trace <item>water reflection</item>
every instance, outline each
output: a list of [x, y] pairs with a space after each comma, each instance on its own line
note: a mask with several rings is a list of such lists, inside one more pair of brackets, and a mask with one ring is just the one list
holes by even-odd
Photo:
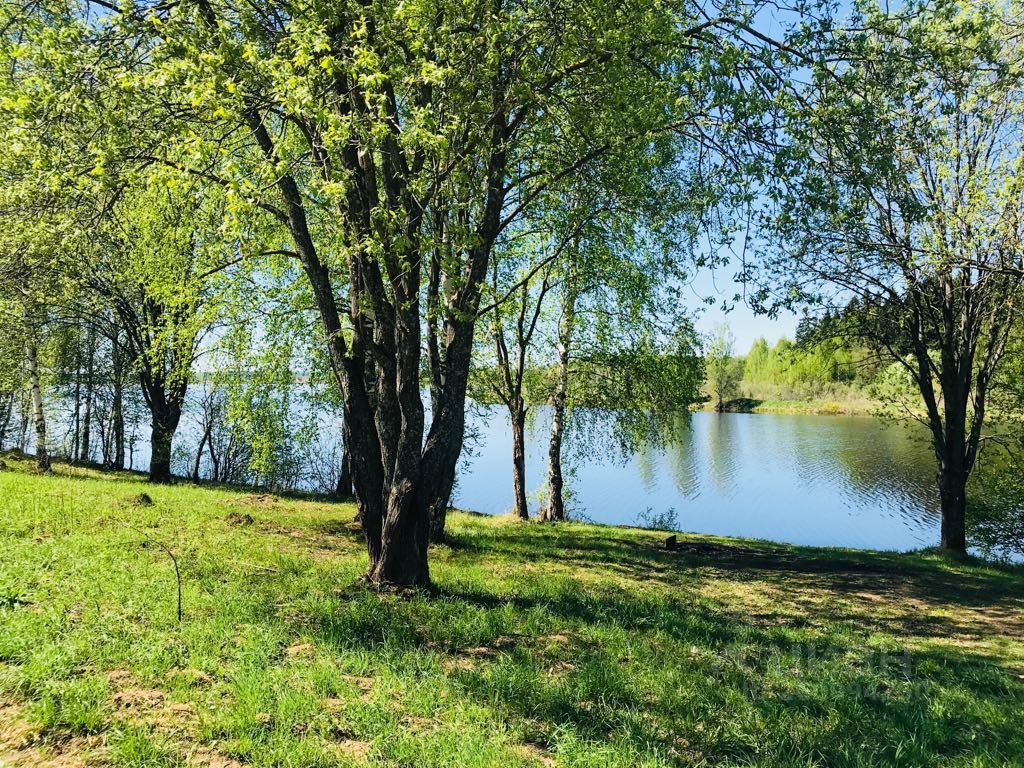
[[692, 427], [692, 418], [681, 416], [677, 419], [675, 426], [675, 438], [665, 447], [674, 485], [679, 494], [685, 498], [695, 498], [699, 495], [701, 470], [698, 461], [699, 452], [694, 448], [694, 431]]
[[[604, 429], [575, 429], [573, 439], [586, 441], [586, 449], [574, 452], [573, 504], [578, 515], [604, 523], [635, 524], [646, 509], [656, 514], [675, 510], [682, 530], [770, 539], [800, 544], [902, 549], [931, 545], [937, 542], [938, 526], [933, 457], [918, 425], [856, 417], [696, 413], [679, 421], [674, 438], [664, 447], [645, 445], [632, 457], [621, 458]], [[500, 514], [512, 507], [508, 422], [497, 409], [484, 411], [475, 421], [480, 439], [460, 478], [456, 501], [459, 506]], [[545, 412], [538, 408], [537, 428], [532, 430], [527, 454], [529, 481], [535, 489], [544, 484], [546, 452]]]

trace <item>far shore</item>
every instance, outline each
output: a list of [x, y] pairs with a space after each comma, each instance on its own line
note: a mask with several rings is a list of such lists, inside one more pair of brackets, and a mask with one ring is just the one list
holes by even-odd
[[[731, 413], [832, 415], [854, 415], [867, 416], [878, 415], [882, 406], [880, 402], [872, 400], [838, 400], [820, 399], [796, 400], [737, 398], [725, 402], [724, 412]], [[714, 402], [708, 401], [698, 406], [696, 410], [708, 412], [714, 412]]]

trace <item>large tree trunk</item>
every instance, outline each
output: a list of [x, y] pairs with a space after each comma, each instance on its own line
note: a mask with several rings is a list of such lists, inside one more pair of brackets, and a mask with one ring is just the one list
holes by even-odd
[[[984, 419], [986, 398], [992, 372], [1001, 357], [1006, 337], [996, 335], [985, 345], [979, 366], [976, 357], [978, 338], [981, 328], [980, 321], [972, 315], [963, 320], [956, 302], [957, 294], [948, 275], [941, 284], [943, 290], [938, 294], [942, 317], [938, 367], [931, 361], [928, 334], [919, 309], [915, 306], [909, 316], [909, 328], [917, 364], [915, 377], [926, 407], [937, 465], [936, 477], [940, 496], [940, 547], [954, 556], [966, 556], [966, 486], [977, 456]], [[941, 390], [941, 399], [933, 386], [936, 378]]]
[[47, 433], [45, 415], [43, 408], [38, 358], [38, 347], [34, 337], [31, 333], [27, 346], [27, 362], [31, 400], [32, 416], [34, 424], [36, 441], [35, 448], [37, 467], [43, 471], [49, 471], [51, 467], [47, 446]]
[[966, 477], [962, 471], [943, 467], [938, 471], [938, 481], [940, 492], [941, 516], [941, 548], [953, 554], [966, 555]]
[[[367, 580], [378, 585], [416, 586], [430, 584], [427, 554], [432, 515], [448, 505], [463, 437], [466, 387], [475, 320], [491, 248], [501, 228], [505, 188], [507, 117], [490, 121], [491, 145], [486, 161], [486, 193], [474, 244], [465, 257], [465, 265], [445, 303], [443, 382], [429, 432], [424, 441], [424, 408], [420, 393], [422, 256], [419, 240], [425, 210], [409, 182], [403, 151], [394, 137], [384, 137], [378, 145], [383, 171], [377, 167], [377, 151], [363, 151], [358, 141], [348, 141], [341, 153], [341, 163], [353, 173], [340, 211], [353, 228], [353, 242], [380, 242], [382, 254], [353, 250], [348, 261], [348, 328], [343, 328], [330, 272], [318, 255], [304, 208], [305, 200], [294, 177], [283, 173], [276, 182], [284, 203], [279, 217], [287, 225], [320, 313], [331, 363], [343, 397], [345, 438], [350, 451], [352, 475], [369, 557]], [[258, 108], [251, 107], [244, 116], [265, 158], [278, 164], [280, 154]], [[374, 212], [382, 205], [392, 206], [405, 217], [400, 238], [383, 242]], [[359, 88], [339, 77], [336, 86], [355, 110], [365, 109], [365, 102], [350, 97]], [[218, 26], [208, 3], [204, 17], [211, 30]]]
[[529, 515], [526, 484], [525, 447], [525, 432], [526, 410], [521, 398], [518, 403], [514, 403], [510, 410], [512, 434], [513, 478], [514, 501], [513, 516], [524, 521], [529, 519]]
[[944, 410], [943, 439], [936, 452], [938, 462], [937, 479], [940, 494], [941, 528], [940, 545], [942, 549], [959, 556], [966, 555], [966, 487], [969, 474], [969, 461], [970, 449], [967, 422], [969, 380], [967, 374], [954, 377], [947, 374], [943, 383], [943, 404]]
[[169, 404], [162, 406], [151, 406], [152, 420], [151, 445], [151, 456], [149, 472], [149, 481], [157, 483], [170, 483], [172, 479], [171, 470], [172, 444], [174, 435], [180, 419], [180, 407], [174, 404]]

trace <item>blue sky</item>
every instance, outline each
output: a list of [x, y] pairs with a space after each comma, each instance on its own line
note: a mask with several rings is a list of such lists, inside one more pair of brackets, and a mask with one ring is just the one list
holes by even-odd
[[[742, 294], [742, 287], [733, 279], [739, 265], [736, 255], [742, 247], [742, 235], [738, 232], [732, 247], [727, 246], [718, 255], [733, 254], [733, 264], [713, 270], [705, 269], [698, 270], [691, 283], [683, 289], [683, 300], [696, 311], [695, 324], [699, 332], [710, 335], [718, 325], [727, 324], [735, 339], [736, 354], [745, 354], [757, 338], [764, 337], [772, 344], [782, 337], [794, 338], [799, 315], [784, 311], [775, 319], [756, 314], [741, 302], [733, 303], [733, 297]], [[770, 4], [758, 12], [755, 23], [760, 32], [774, 38], [784, 38], [788, 25], [798, 17], [794, 11]], [[851, 13], [853, 4], [850, 0], [838, 0], [834, 11], [839, 19]], [[702, 305], [706, 298], [715, 298], [714, 306]], [[732, 306], [728, 312], [722, 309], [723, 302]]]
[[[738, 294], [742, 295], [742, 286], [734, 280], [735, 268], [731, 266], [714, 270], [706, 269], [699, 270], [690, 284], [683, 288], [683, 300], [698, 311], [695, 322], [697, 330], [708, 335], [720, 324], [726, 324], [735, 338], [735, 350], [737, 354], [745, 354], [757, 338], [765, 337], [771, 345], [783, 336], [793, 339], [799, 316], [789, 312], [780, 313], [775, 319], [762, 315], [757, 315], [747, 306], [740, 302], [733, 304], [731, 299]], [[715, 305], [702, 307], [702, 301], [709, 297], [715, 299]], [[730, 311], [723, 311], [722, 303], [731, 304]]]

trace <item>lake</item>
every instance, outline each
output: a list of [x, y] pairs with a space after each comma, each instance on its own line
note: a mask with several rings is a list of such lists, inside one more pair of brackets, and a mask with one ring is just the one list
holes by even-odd
[[[610, 524], [638, 525], [683, 531], [765, 539], [802, 545], [907, 550], [938, 544], [939, 522], [934, 457], [921, 424], [861, 416], [825, 416], [697, 412], [681, 419], [671, 442], [662, 447], [646, 446], [625, 458], [599, 425], [569, 431], [566, 466], [569, 512], [575, 518]], [[507, 414], [502, 407], [475, 405], [468, 416], [466, 451], [460, 464], [453, 506], [490, 514], [506, 514], [512, 507], [511, 436]], [[550, 414], [546, 407], [533, 407], [528, 428], [527, 477], [533, 512], [541, 506], [540, 493], [545, 485]], [[190, 406], [176, 437], [175, 472], [189, 473], [199, 430]], [[337, 455], [337, 416], [319, 418], [321, 438], [311, 451], [321, 464]], [[148, 463], [148, 424], [139, 424], [133, 466], [144, 469]], [[56, 412], [52, 421], [55, 436], [65, 433]], [[319, 489], [311, 475], [299, 483], [307, 489]]]
[[[656, 522], [683, 531], [768, 539], [792, 544], [903, 550], [938, 544], [939, 525], [934, 456], [920, 425], [866, 417], [754, 414], [697, 412], [665, 448], [649, 447], [623, 461], [614, 445], [598, 445], [569, 461], [572, 470], [570, 507], [574, 516], [602, 523], [640, 525]], [[510, 428], [500, 408], [484, 408], [469, 422], [476, 435], [470, 446], [471, 455], [464, 458], [453, 503], [458, 507], [494, 514], [508, 513], [512, 505]], [[548, 413], [541, 407], [528, 431], [527, 488], [541, 490], [546, 480]], [[533, 510], [540, 507], [539, 494], [534, 494]]]

